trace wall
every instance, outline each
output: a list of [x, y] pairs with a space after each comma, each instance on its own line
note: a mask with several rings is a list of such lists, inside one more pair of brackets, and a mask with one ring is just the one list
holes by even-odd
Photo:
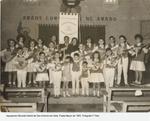
[[[107, 42], [109, 35], [114, 35], [117, 39], [120, 34], [123, 34], [127, 36], [128, 40], [132, 43], [134, 42], [134, 38], [133, 37], [136, 33], [140, 33], [140, 21], [143, 20], [150, 20], [150, 11], [149, 7], [150, 5], [150, 1], [148, 0], [119, 0], [119, 4], [115, 6], [106, 6], [103, 4], [103, 0], [85, 0], [80, 3], [81, 8], [81, 12], [82, 24], [95, 24], [106, 25], [106, 42]], [[31, 36], [36, 39], [38, 35], [38, 24], [58, 24], [58, 21], [48, 21], [40, 20], [36, 21], [30, 20], [31, 21], [23, 20], [23, 16], [43, 16], [41, 17], [50, 16], [58, 16], [61, 3], [61, 0], [43, 0], [39, 3], [27, 4], [22, 2], [22, 0], [6, 0], [2, 5], [2, 42], [3, 48], [6, 47], [6, 40], [9, 38], [15, 38], [17, 34], [16, 30], [19, 22], [22, 21], [24, 27], [28, 27], [29, 28], [31, 32], [30, 33]], [[108, 16], [115, 17], [118, 19], [115, 21], [88, 21], [85, 19], [87, 16], [95, 18], [99, 16], [102, 17], [106, 17]]]

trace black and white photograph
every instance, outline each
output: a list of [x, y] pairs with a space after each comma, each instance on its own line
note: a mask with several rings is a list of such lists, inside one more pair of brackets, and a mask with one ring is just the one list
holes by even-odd
[[78, 113], [76, 112], [86, 113], [146, 113], [150, 112], [150, 0], [0, 0], [0, 15], [1, 19], [0, 24], [0, 112], [10, 113], [14, 112], [33, 113], [56, 113], [60, 112], [67, 113]]

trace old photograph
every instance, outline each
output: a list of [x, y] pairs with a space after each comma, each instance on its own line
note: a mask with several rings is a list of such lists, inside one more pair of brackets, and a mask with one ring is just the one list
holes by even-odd
[[150, 112], [150, 0], [0, 0], [1, 17], [0, 34], [0, 112], [45, 112], [50, 113], [55, 112], [94, 112], [98, 113], [119, 112]]

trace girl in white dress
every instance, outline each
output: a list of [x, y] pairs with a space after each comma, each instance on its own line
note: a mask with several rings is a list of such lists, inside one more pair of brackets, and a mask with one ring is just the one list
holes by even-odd
[[2, 61], [4, 61], [6, 63], [5, 68], [5, 72], [8, 72], [8, 84], [11, 85], [15, 84], [17, 76], [16, 71], [15, 61], [14, 60], [16, 59], [14, 59], [17, 53], [16, 44], [15, 40], [11, 39], [9, 39], [8, 42], [8, 48], [4, 50], [3, 49], [3, 53], [4, 53], [2, 57]]
[[71, 56], [66, 56], [64, 60], [62, 71], [62, 75], [63, 87], [63, 95], [64, 97], [68, 96], [69, 97], [70, 96], [68, 88], [69, 88], [68, 85], [71, 80], [72, 80], [71, 69], [72, 60]]
[[130, 70], [133, 70], [135, 73], [135, 81], [132, 83], [138, 84], [142, 84], [143, 74], [144, 71], [146, 71], [144, 60], [145, 58], [145, 54], [148, 53], [148, 48], [144, 47], [145, 45], [143, 43], [143, 39], [142, 35], [138, 34], [136, 36], [135, 34], [136, 45], [135, 43], [134, 50], [131, 54], [133, 57], [132, 62], [131, 60]]
[[35, 67], [37, 72], [36, 81], [37, 82], [38, 82], [39, 87], [45, 87], [45, 82], [49, 81], [49, 78], [47, 70], [47, 61], [45, 57], [45, 53], [44, 52], [40, 52], [39, 55], [39, 59], [36, 63]]
[[36, 84], [35, 85], [36, 71], [35, 67], [36, 57], [37, 49], [35, 48], [36, 42], [35, 44], [35, 40], [31, 40], [29, 44], [29, 48], [28, 51], [29, 57], [27, 58], [28, 62], [29, 62], [27, 67], [28, 77], [29, 81], [28, 79], [28, 84], [31, 86], [35, 86]]
[[90, 71], [91, 75], [89, 82], [93, 83], [93, 96], [96, 96], [96, 94], [99, 98], [100, 94], [100, 83], [103, 82], [104, 82], [103, 71], [102, 72], [103, 66], [103, 65], [100, 61], [100, 56], [99, 51], [98, 53], [97, 51], [93, 53], [93, 63], [92, 67]]

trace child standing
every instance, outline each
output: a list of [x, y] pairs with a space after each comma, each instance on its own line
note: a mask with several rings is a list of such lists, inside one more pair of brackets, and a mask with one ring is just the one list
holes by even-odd
[[36, 50], [37, 48], [39, 52], [43, 52], [41, 51], [45, 52], [47, 49], [47, 47], [43, 44], [43, 40], [40, 38], [38, 38], [37, 43]]
[[94, 47], [94, 45], [92, 43], [92, 38], [88, 37], [86, 41], [85, 50], [87, 53], [91, 53], [93, 51]]
[[45, 57], [45, 53], [44, 52], [40, 52], [39, 54], [39, 58], [38, 63], [37, 61], [35, 67], [37, 72], [36, 81], [37, 81], [39, 86], [41, 87], [45, 87], [45, 82], [48, 81], [49, 81], [49, 77], [47, 71], [47, 62]]
[[99, 98], [100, 94], [100, 83], [103, 82], [104, 82], [104, 78], [102, 72], [103, 74], [102, 69], [103, 68], [101, 63], [100, 62], [100, 56], [99, 51], [98, 53], [97, 51], [93, 53], [93, 64], [91, 70], [90, 69], [91, 75], [90, 82], [93, 83], [93, 96], [96, 96], [96, 94]]
[[109, 88], [114, 86], [115, 71], [115, 70], [118, 63], [117, 57], [115, 56], [110, 48], [108, 48], [107, 47], [106, 52], [104, 63], [104, 76], [106, 88], [107, 93], [109, 90]]
[[47, 49], [46, 56], [47, 56], [49, 61], [51, 61], [52, 60], [55, 53], [55, 51], [57, 51], [56, 47], [55, 42], [51, 41], [50, 40], [49, 45]]
[[31, 40], [29, 44], [29, 48], [28, 51], [29, 57], [25, 60], [29, 60], [27, 61], [29, 62], [27, 67], [28, 77], [29, 81], [28, 79], [28, 84], [32, 86], [35, 86], [36, 70], [35, 68], [36, 54], [37, 49], [35, 48], [35, 44], [36, 45], [34, 40]]
[[24, 48], [18, 47], [18, 50], [17, 55], [15, 59], [17, 71], [17, 78], [18, 82], [17, 83], [17, 87], [19, 88], [23, 87], [24, 89], [26, 86], [26, 82], [27, 70], [27, 66], [28, 62], [24, 59], [26, 59], [26, 55], [25, 57], [23, 49]]
[[75, 95], [79, 95], [79, 78], [81, 74], [81, 68], [80, 55], [77, 53], [75, 53], [73, 57], [74, 61], [71, 67], [72, 82], [72, 94]]
[[85, 44], [84, 46], [81, 42], [79, 45], [79, 49], [76, 51], [71, 53], [72, 58], [76, 52], [77, 53], [78, 53], [80, 57], [80, 59], [85, 60], [86, 58], [85, 57], [90, 54], [87, 54], [87, 51], [85, 49]]
[[144, 47], [143, 43], [143, 39], [142, 35], [138, 34], [136, 36], [135, 34], [135, 39], [137, 44], [135, 46], [135, 51], [132, 53], [133, 59], [131, 63], [130, 70], [136, 71], [135, 72], [135, 82], [133, 83], [137, 84], [141, 84], [142, 83], [143, 73], [146, 69], [145, 68], [144, 57], [145, 59], [145, 54], [148, 53], [148, 49]]
[[88, 80], [89, 82], [90, 72], [88, 66], [88, 64], [85, 60], [82, 64], [82, 68], [80, 80], [81, 80], [82, 91], [82, 95], [84, 96], [86, 96], [84, 95], [89, 96], [89, 85]]
[[128, 56], [128, 51], [126, 51], [130, 48], [128, 44], [127, 45], [127, 40], [125, 36], [124, 35], [120, 35], [119, 39], [119, 43], [118, 47], [117, 54], [119, 57], [117, 68], [117, 86], [120, 86], [122, 72], [123, 72], [124, 80], [125, 87], [126, 86], [128, 86], [128, 65], [129, 61]]
[[51, 75], [51, 80], [54, 86], [54, 96], [55, 98], [59, 98], [60, 94], [60, 90], [62, 77], [62, 63], [61, 59], [60, 54], [57, 50], [57, 52], [55, 52], [54, 59], [52, 62], [51, 66], [51, 70], [50, 77]]
[[16, 67], [14, 63], [14, 59], [17, 53], [16, 49], [15, 45], [16, 47], [16, 43], [15, 40], [11, 39], [9, 39], [8, 42], [8, 48], [4, 50], [4, 55], [2, 57], [2, 61], [6, 62], [5, 68], [5, 72], [8, 72], [8, 83], [9, 85], [13, 85], [13, 83], [15, 83], [17, 77], [16, 74]]
[[64, 97], [69, 96], [70, 96], [68, 88], [68, 84], [70, 80], [71, 82], [71, 75], [72, 77], [71, 72], [71, 64], [72, 60], [71, 56], [66, 56], [64, 62], [62, 71], [62, 75], [63, 87], [63, 95]]

